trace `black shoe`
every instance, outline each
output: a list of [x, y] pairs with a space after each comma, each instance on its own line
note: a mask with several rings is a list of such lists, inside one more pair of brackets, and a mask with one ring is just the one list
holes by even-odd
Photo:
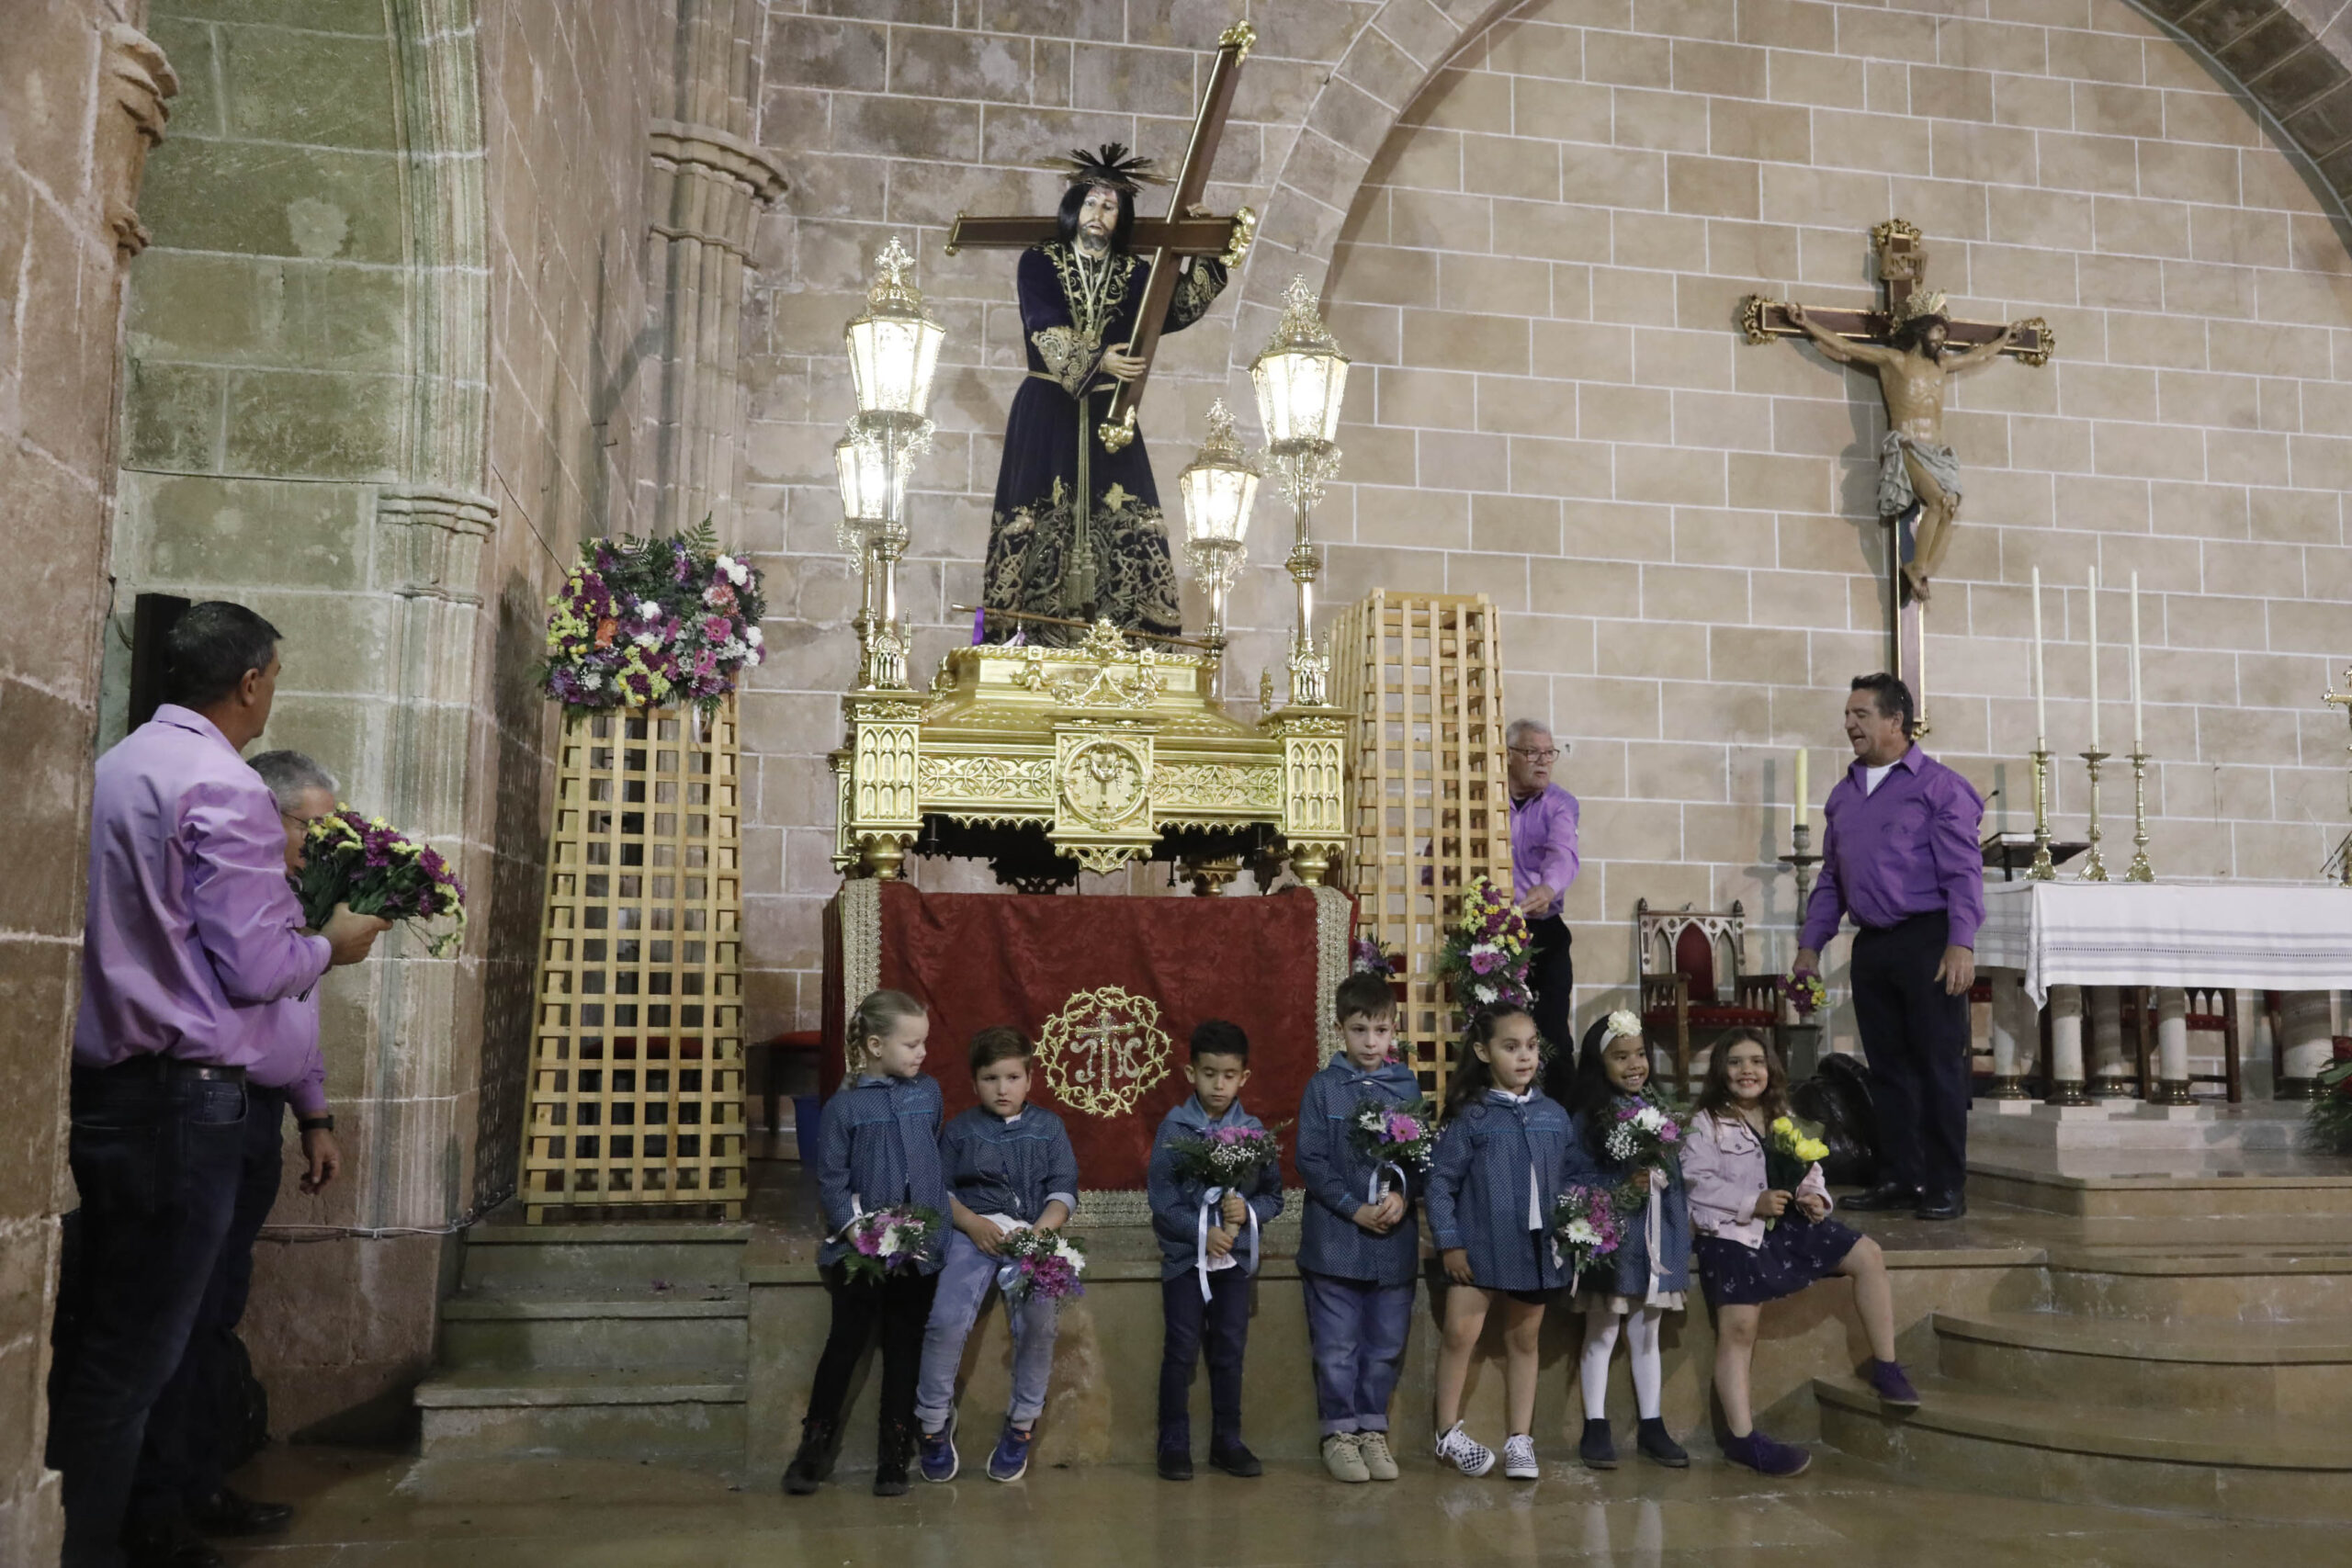
[[1953, 1192], [1931, 1197], [1923, 1196], [1914, 1212], [1916, 1218], [1927, 1221], [1951, 1221], [1963, 1217], [1967, 1212], [1964, 1193]]
[[1639, 1423], [1637, 1447], [1643, 1456], [1667, 1468], [1686, 1469], [1690, 1464], [1689, 1455], [1669, 1435], [1661, 1418], [1645, 1418]]
[[1883, 1182], [1870, 1190], [1841, 1201], [1840, 1206], [1855, 1212], [1884, 1212], [1913, 1208], [1922, 1201], [1923, 1194], [1917, 1187], [1897, 1182]]
[[210, 1497], [188, 1507], [188, 1517], [199, 1532], [209, 1536], [242, 1537], [276, 1533], [286, 1529], [295, 1513], [291, 1506], [251, 1499], [225, 1486]]
[[1184, 1450], [1163, 1450], [1159, 1452], [1157, 1463], [1158, 1474], [1162, 1480], [1175, 1482], [1189, 1482], [1194, 1478], [1194, 1467], [1190, 1453]]
[[783, 1476], [782, 1486], [786, 1495], [805, 1495], [815, 1493], [831, 1472], [834, 1461], [833, 1438], [836, 1426], [831, 1421], [805, 1420], [802, 1442]]
[[129, 1568], [226, 1568], [225, 1559], [215, 1551], [186, 1518], [175, 1517], [167, 1519], [145, 1521], [127, 1527], [123, 1534], [124, 1560]]
[[1586, 1418], [1579, 1445], [1579, 1458], [1587, 1468], [1598, 1471], [1614, 1470], [1618, 1463], [1613, 1445], [1610, 1423], [1604, 1418]]
[[904, 1496], [910, 1490], [910, 1464], [916, 1443], [916, 1430], [910, 1422], [885, 1421], [881, 1427], [877, 1447], [877, 1464], [871, 1492], [877, 1496]]
[[1262, 1462], [1245, 1446], [1238, 1442], [1229, 1447], [1216, 1443], [1212, 1443], [1210, 1458], [1212, 1464], [1230, 1475], [1242, 1478], [1254, 1478], [1263, 1475]]

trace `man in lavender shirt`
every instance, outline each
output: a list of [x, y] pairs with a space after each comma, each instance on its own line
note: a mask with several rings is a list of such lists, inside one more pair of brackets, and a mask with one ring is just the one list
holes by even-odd
[[1807, 910], [1795, 969], [1817, 973], [1819, 954], [1848, 913], [1860, 928], [1852, 949], [1851, 984], [1878, 1123], [1882, 1181], [1845, 1205], [1860, 1211], [1912, 1208], [1920, 1219], [1955, 1219], [1964, 1213], [1966, 1116], [1969, 1105], [1971, 1034], [1968, 993], [1974, 979], [1973, 942], [1983, 916], [1980, 795], [1960, 773], [1928, 757], [1912, 741], [1913, 697], [1898, 678], [1883, 673], [1855, 678], [1843, 720], [1857, 760], [1827, 796], [1821, 871]]
[[[282, 1531], [293, 1517], [291, 1506], [249, 1498], [227, 1484], [226, 1474], [246, 1457], [240, 1428], [248, 1368], [234, 1336], [249, 1296], [255, 1242], [280, 1192], [284, 1111], [290, 1103], [296, 1114], [305, 1168], [298, 1184], [303, 1194], [317, 1194], [339, 1173], [341, 1158], [325, 1095], [318, 989], [314, 987], [262, 1009], [260, 1055], [248, 1070], [243, 1163], [232, 1218], [178, 1367], [151, 1409], [132, 1493], [130, 1516], [146, 1520], [180, 1513], [205, 1535], [242, 1537]], [[283, 829], [288, 878], [300, 874], [309, 826], [337, 807], [337, 783], [320, 764], [299, 751], [275, 750], [253, 757], [250, 765], [272, 794]]]
[[190, 607], [165, 637], [166, 704], [98, 761], [92, 807], [87, 908], [72, 1078], [69, 1156], [81, 1206], [66, 1219], [52, 1367], [48, 1463], [62, 1473], [67, 1567], [159, 1564], [199, 1568], [219, 1560], [182, 1517], [126, 1520], [128, 1504], [149, 1411], [179, 1362], [232, 1216], [244, 1145], [248, 1073], [267, 1053], [260, 1024], [270, 1003], [308, 991], [330, 965], [361, 962], [386, 922], [338, 908], [322, 932], [310, 932], [284, 874], [284, 831], [273, 796], [238, 753], [265, 729], [278, 672], [276, 628], [243, 606], [213, 601]]
[[1506, 730], [1514, 894], [1529, 925], [1532, 950], [1528, 978], [1534, 996], [1533, 1016], [1540, 1036], [1553, 1048], [1552, 1063], [1573, 1062], [1575, 1039], [1570, 1018], [1575, 977], [1570, 933], [1561, 914], [1565, 895], [1580, 869], [1578, 843], [1579, 807], [1576, 797], [1551, 779], [1560, 751], [1547, 726], [1536, 719], [1513, 719]]

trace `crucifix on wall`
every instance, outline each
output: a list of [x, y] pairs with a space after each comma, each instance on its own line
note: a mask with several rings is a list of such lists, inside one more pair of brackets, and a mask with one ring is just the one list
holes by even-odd
[[1942, 293], [1926, 289], [1926, 255], [1919, 229], [1896, 217], [1873, 228], [1871, 237], [1884, 302], [1878, 310], [1819, 308], [1749, 296], [1743, 299], [1740, 326], [1751, 344], [1795, 335], [1811, 339], [1835, 363], [1867, 365], [1878, 378], [1890, 427], [1880, 447], [1879, 509], [1887, 535], [1888, 609], [1894, 668], [1909, 682], [1923, 711], [1924, 627], [1919, 617], [1951, 537], [1962, 496], [1958, 458], [1943, 436], [1944, 404], [1950, 382], [2007, 354], [2038, 368], [2055, 353], [2054, 334], [2040, 317], [2011, 323], [1954, 320]]

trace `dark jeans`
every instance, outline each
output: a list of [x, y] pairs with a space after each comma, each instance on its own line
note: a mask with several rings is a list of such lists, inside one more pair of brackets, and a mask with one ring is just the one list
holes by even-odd
[[1190, 1452], [1189, 1389], [1204, 1348], [1209, 1371], [1213, 1443], [1226, 1448], [1239, 1446], [1242, 1374], [1250, 1306], [1250, 1279], [1241, 1267], [1210, 1272], [1210, 1300], [1203, 1301], [1199, 1275], [1192, 1269], [1162, 1281], [1165, 1336], [1159, 1383], [1158, 1449], [1163, 1452]]
[[215, 1495], [222, 1488], [232, 1442], [231, 1400], [242, 1392], [242, 1368], [231, 1355], [231, 1341], [249, 1297], [255, 1241], [279, 1193], [285, 1090], [249, 1086], [241, 1170], [231, 1220], [179, 1364], [150, 1412], [129, 1510], [134, 1519], [166, 1517]]
[[1571, 931], [1557, 914], [1530, 922], [1531, 953], [1528, 976], [1533, 996], [1532, 1017], [1540, 1034], [1551, 1051], [1545, 1082], [1546, 1093], [1559, 1098], [1554, 1088], [1555, 1077], [1563, 1092], [1573, 1074], [1578, 1041], [1573, 1031], [1572, 1010], [1574, 975]]
[[1850, 976], [1857, 1019], [1872, 1089], [1883, 1181], [1917, 1187], [1931, 1197], [1959, 1194], [1964, 1188], [1966, 1125], [1970, 1097], [1970, 1014], [1967, 996], [1949, 996], [1935, 976], [1948, 941], [1947, 915], [1937, 912], [1913, 917], [1889, 928], [1862, 930], [1853, 943]]
[[1388, 1286], [1301, 1270], [1321, 1433], [1388, 1430], [1389, 1407], [1408, 1337], [1417, 1290], [1412, 1282]]
[[850, 1280], [842, 1264], [825, 1267], [820, 1275], [831, 1303], [831, 1325], [812, 1384], [808, 1420], [839, 1425], [857, 1363], [878, 1336], [882, 1360], [880, 1396], [881, 1452], [892, 1454], [894, 1436], [910, 1445], [924, 1334], [938, 1285], [938, 1275], [898, 1275], [880, 1282]]
[[69, 1156], [81, 1203], [64, 1221], [47, 1461], [62, 1473], [66, 1568], [115, 1564], [121, 1560], [119, 1540], [150, 1410], [180, 1362], [232, 1217], [243, 1161], [247, 1090], [242, 1080], [197, 1077], [153, 1058], [110, 1070], [73, 1070]]

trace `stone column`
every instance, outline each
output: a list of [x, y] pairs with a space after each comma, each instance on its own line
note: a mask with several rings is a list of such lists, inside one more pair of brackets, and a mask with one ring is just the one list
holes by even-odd
[[2180, 987], [2161, 987], [2154, 993], [2157, 1089], [2152, 1098], [2159, 1104], [2193, 1104], [2189, 1081], [2188, 1012], [2188, 994]]
[[2083, 1034], [2083, 989], [2074, 986], [2053, 986], [2048, 992], [2052, 1035], [2052, 1079], [2047, 1093], [2048, 1102], [2054, 1105], [2079, 1105], [2087, 1103]]
[[786, 188], [784, 175], [752, 141], [751, 87], [759, 6], [755, 0], [679, 0], [672, 118], [655, 119], [649, 132], [654, 179], [648, 271], [656, 347], [656, 493], [652, 527], [663, 533], [694, 526], [708, 515], [724, 534], [730, 522], [744, 416], [738, 378], [745, 275], [758, 217]]
[[2280, 1068], [2276, 1094], [2279, 1099], [2309, 1099], [2312, 1080], [2332, 1059], [2333, 993], [2325, 991], [2288, 992], [2282, 999], [2279, 1048]]
[[2090, 1039], [2089, 1088], [2096, 1099], [2131, 1098], [2136, 1096], [2136, 1055], [2128, 1055], [2121, 1021], [2120, 991], [2114, 987], [2086, 987]]
[[1993, 1052], [1995, 1082], [1989, 1099], [2001, 1101], [2023, 1102], [2027, 1097], [2020, 1084], [2038, 1055], [2038, 1016], [2025, 989], [2023, 973], [2016, 970], [1994, 969], [1984, 972], [1992, 986], [1992, 998], [1989, 1019], [1989, 1036]]

